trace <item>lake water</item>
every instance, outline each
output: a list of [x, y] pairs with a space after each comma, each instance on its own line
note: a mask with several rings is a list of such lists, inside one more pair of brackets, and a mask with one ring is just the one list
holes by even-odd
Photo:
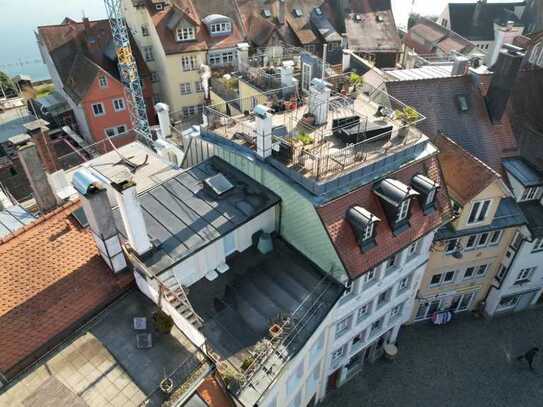
[[[91, 19], [105, 18], [106, 14], [102, 0], [0, 0], [0, 48], [0, 70], [7, 71], [10, 75], [23, 74], [29, 75], [35, 80], [44, 79], [49, 77], [46, 67], [42, 64], [34, 33], [37, 26], [42, 25], [60, 24], [64, 17], [68, 16], [76, 20], [81, 20], [83, 13]], [[438, 14], [447, 2], [446, 0], [416, 0], [414, 4], [414, 10], [427, 14]], [[392, 0], [396, 21], [400, 25], [405, 24], [412, 6], [412, 0]], [[473, 0], [459, 0], [468, 2]]]

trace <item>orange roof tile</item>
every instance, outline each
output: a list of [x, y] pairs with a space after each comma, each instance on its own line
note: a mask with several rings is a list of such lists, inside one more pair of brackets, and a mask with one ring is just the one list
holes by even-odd
[[0, 324], [2, 331], [0, 338], [0, 369], [8, 378], [41, 354], [55, 339], [59, 339], [80, 322], [117, 297], [133, 282], [132, 273], [113, 274], [100, 257], [90, 231], [81, 228], [70, 215], [80, 204], [76, 202], [67, 204], [27, 226], [14, 236], [4, 240], [0, 247], [1, 268], [0, 273]]

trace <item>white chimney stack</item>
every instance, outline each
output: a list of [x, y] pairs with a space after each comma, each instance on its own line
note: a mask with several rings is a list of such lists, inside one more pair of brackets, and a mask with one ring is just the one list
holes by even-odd
[[144, 219], [142, 210], [139, 202], [137, 196], [136, 184], [132, 181], [127, 180], [119, 183], [112, 183], [112, 187], [116, 190], [117, 201], [129, 243], [133, 250], [141, 257], [152, 249], [152, 245], [150, 241]]
[[321, 79], [315, 78], [311, 81], [309, 89], [310, 93], [309, 100], [309, 112], [315, 116], [315, 124], [319, 126], [327, 122], [327, 119], [329, 107], [329, 103], [331, 92], [331, 84]]
[[272, 155], [272, 115], [269, 108], [263, 105], [258, 105], [254, 108], [254, 112], [256, 120], [256, 129], [255, 127], [257, 146], [257, 154], [260, 158], [264, 159]]
[[293, 72], [294, 72], [294, 65], [295, 65], [294, 61], [289, 60], [287, 61], [283, 61], [282, 66], [280, 69], [281, 81], [281, 85], [282, 89], [283, 97], [286, 98], [290, 97], [294, 92], [294, 88], [295, 84]]
[[155, 110], [158, 116], [160, 126], [160, 130], [159, 135], [160, 139], [164, 140], [171, 135], [171, 124], [170, 117], [169, 113], [170, 109], [168, 105], [164, 103], [157, 103], [155, 106]]
[[241, 43], [237, 43], [237, 56], [238, 68], [238, 72], [244, 72], [248, 70], [249, 56], [249, 44], [245, 42]]
[[351, 50], [345, 49], [342, 52], [342, 72], [346, 72], [350, 71], [351, 65], [351, 57], [352, 53]]

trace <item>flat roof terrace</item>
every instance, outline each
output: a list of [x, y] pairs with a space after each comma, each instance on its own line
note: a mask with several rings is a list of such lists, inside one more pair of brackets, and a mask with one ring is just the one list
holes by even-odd
[[188, 297], [195, 311], [203, 320], [202, 331], [206, 338], [208, 346], [219, 360], [226, 361], [225, 365], [238, 380], [237, 396], [248, 405], [253, 405], [279, 373], [283, 365], [301, 349], [327, 315], [343, 292], [343, 288], [280, 238], [273, 238], [273, 251], [265, 255], [253, 247], [226, 260], [231, 269], [211, 282], [204, 278], [190, 287]]
[[284, 98], [285, 89], [278, 89], [251, 97], [251, 100], [239, 100], [206, 107], [203, 113], [207, 115], [207, 123], [203, 128], [205, 135], [213, 135], [245, 148], [256, 151], [256, 120], [253, 112], [233, 116], [229, 103], [245, 106], [264, 105], [272, 110], [274, 149], [272, 155], [274, 160], [307, 179], [326, 181], [350, 171], [368, 165], [388, 156], [427, 142], [428, 138], [415, 127], [425, 118], [414, 110], [409, 124], [398, 118], [398, 112], [404, 112], [408, 107], [380, 90], [365, 83], [357, 95], [349, 96], [333, 91], [327, 103], [316, 108], [327, 108], [327, 118], [324, 124], [317, 126], [307, 117], [310, 110], [310, 96], [297, 94]]

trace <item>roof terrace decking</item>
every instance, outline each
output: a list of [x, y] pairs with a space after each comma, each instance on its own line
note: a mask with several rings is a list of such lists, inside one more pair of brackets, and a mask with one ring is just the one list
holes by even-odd
[[[312, 125], [306, 118], [310, 104], [310, 96], [297, 94], [287, 97], [283, 97], [285, 89], [278, 89], [254, 96], [247, 100], [236, 100], [237, 105], [254, 107], [259, 104], [271, 108], [273, 112], [273, 140], [274, 144], [273, 159], [306, 178], [318, 181], [328, 180], [353, 169], [362, 167], [419, 143], [423, 143], [428, 140], [416, 127], [425, 117], [419, 114], [413, 122], [406, 124], [396, 118], [395, 112], [404, 110], [407, 106], [383, 92], [368, 85], [364, 85], [362, 91], [354, 98], [333, 91], [327, 105], [321, 107], [327, 109], [327, 121], [321, 126]], [[256, 120], [253, 112], [246, 112], [240, 115], [233, 115], [227, 105], [231, 102], [205, 107], [204, 113], [207, 117], [207, 124], [203, 127], [204, 133], [210, 133], [252, 150], [256, 150]]]

